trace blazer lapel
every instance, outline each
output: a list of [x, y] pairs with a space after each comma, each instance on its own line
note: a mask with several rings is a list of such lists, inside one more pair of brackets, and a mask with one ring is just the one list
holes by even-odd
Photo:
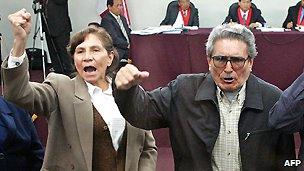
[[139, 132], [137, 128], [133, 127], [127, 122], [126, 121], [127, 127], [127, 136], [126, 153], [126, 157], [125, 170], [132, 170], [131, 165], [132, 167], [132, 162], [138, 162], [132, 159], [135, 159], [132, 157], [136, 157], [137, 155], [136, 150], [137, 152], [137, 150], [133, 148], [138, 146], [138, 144], [139, 140], [137, 139]]
[[121, 34], [122, 32], [120, 28], [119, 24], [115, 17], [110, 13], [108, 13], [108, 16], [110, 20], [112, 20], [113, 23], [115, 23], [115, 27], [119, 30], [120, 30]]
[[92, 104], [90, 100], [90, 95], [89, 95], [87, 87], [83, 79], [78, 76], [75, 79], [75, 96], [77, 100], [74, 103], [75, 114], [77, 129], [82, 150], [86, 165], [88, 170], [92, 170], [92, 161], [93, 139], [93, 109]]

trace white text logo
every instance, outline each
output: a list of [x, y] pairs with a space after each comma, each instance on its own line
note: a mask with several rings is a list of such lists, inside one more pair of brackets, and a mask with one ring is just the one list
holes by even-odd
[[301, 164], [301, 160], [297, 160], [299, 159], [295, 160], [286, 160], [284, 164], [284, 166], [292, 167], [293, 166], [299, 166]]

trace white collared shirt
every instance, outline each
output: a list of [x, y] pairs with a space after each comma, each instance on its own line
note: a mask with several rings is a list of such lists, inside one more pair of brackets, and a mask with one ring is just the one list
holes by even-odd
[[249, 11], [248, 9], [245, 13], [241, 8], [240, 10], [242, 18], [245, 18], [246, 22], [247, 20]]
[[104, 91], [102, 91], [102, 89], [87, 82], [86, 83], [88, 87], [88, 91], [91, 97], [91, 101], [96, 109], [99, 113], [107, 125], [109, 129], [114, 149], [117, 151], [124, 131], [126, 122], [120, 112], [112, 94], [112, 90], [111, 83], [110, 83], [108, 88]]
[[14, 57], [12, 54], [12, 50], [11, 48], [10, 54], [8, 60], [8, 68], [14, 68], [19, 66], [23, 63], [25, 56], [26, 58], [26, 54], [24, 51], [23, 54], [19, 57]]
[[176, 19], [173, 25], [174, 28], [183, 28], [184, 26], [184, 21], [183, 20], [181, 11], [179, 11]]

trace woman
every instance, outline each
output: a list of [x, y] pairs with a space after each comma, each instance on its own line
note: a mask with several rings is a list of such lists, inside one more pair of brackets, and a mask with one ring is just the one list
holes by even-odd
[[75, 34], [71, 39], [68, 50], [73, 58], [77, 72], [77, 76], [72, 79], [64, 75], [52, 73], [51, 72], [43, 83], [29, 82], [28, 69], [28, 62], [24, 55], [25, 43], [30, 31], [31, 23], [31, 15], [24, 9], [8, 16], [11, 23], [15, 40], [13, 46], [10, 57], [4, 61], [2, 66], [6, 91], [5, 97], [8, 99], [32, 112], [45, 116], [48, 120], [49, 133], [48, 138], [45, 157], [42, 170], [145, 170], [155, 170], [156, 158], [157, 154], [154, 139], [150, 131], [144, 131], [130, 126], [121, 116], [112, 96], [111, 79], [109, 76], [115, 69], [117, 61], [116, 51], [114, 47], [110, 36], [103, 29], [93, 28], [87, 28]]

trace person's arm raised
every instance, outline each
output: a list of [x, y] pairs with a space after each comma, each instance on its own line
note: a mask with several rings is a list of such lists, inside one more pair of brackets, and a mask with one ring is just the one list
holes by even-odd
[[115, 79], [116, 88], [119, 90], [126, 90], [132, 87], [133, 86], [137, 85], [143, 80], [148, 77], [149, 77], [149, 72], [145, 71], [139, 71], [138, 68], [133, 65], [129, 64], [127, 64], [127, 65], [121, 68], [118, 72]]
[[29, 34], [30, 34], [31, 24], [31, 17], [30, 13], [25, 10], [26, 9], [22, 9], [10, 15], [9, 14], [8, 18], [11, 24], [13, 34], [14, 38], [13, 48], [11, 52], [11, 55], [15, 57], [19, 57], [24, 53], [27, 39]]

